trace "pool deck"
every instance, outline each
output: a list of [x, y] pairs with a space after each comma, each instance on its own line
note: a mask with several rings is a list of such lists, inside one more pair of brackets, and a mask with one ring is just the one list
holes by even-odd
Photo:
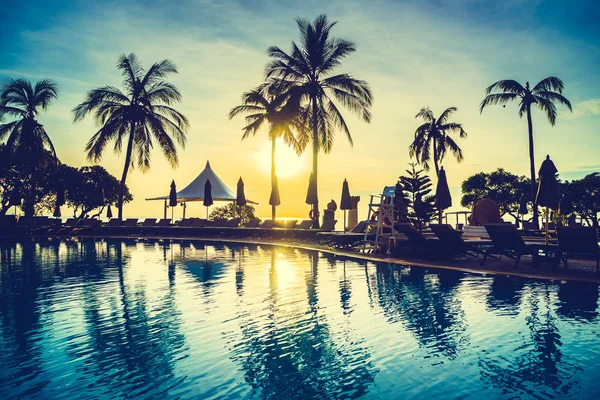
[[[60, 239], [77, 238], [145, 239], [183, 241], [208, 241], [230, 243], [242, 243], [260, 245], [281, 246], [320, 251], [342, 257], [407, 266], [418, 266], [428, 268], [452, 270], [487, 275], [507, 275], [538, 279], [565, 281], [582, 281], [600, 284], [600, 273], [595, 273], [595, 261], [581, 260], [569, 260], [569, 265], [567, 269], [562, 262], [559, 267], [553, 270], [551, 266], [545, 264], [541, 267], [533, 266], [531, 256], [523, 256], [518, 267], [514, 267], [514, 261], [506, 257], [500, 259], [488, 258], [484, 266], [480, 265], [481, 258], [467, 257], [441, 261], [433, 261], [417, 257], [403, 258], [396, 258], [383, 255], [366, 254], [361, 252], [338, 249], [319, 244], [316, 240], [309, 238], [294, 238], [290, 237], [278, 238], [267, 237], [263, 238], [249, 238], [239, 237], [231, 238], [220, 236], [207, 236], [159, 235], [144, 234], [122, 235], [117, 234], [103, 235], [82, 233], [77, 235], [51, 236]], [[35, 240], [37, 236], [28, 236], [28, 238]], [[10, 235], [11, 240], [20, 238]], [[46, 234], [38, 238], [49, 238]]]

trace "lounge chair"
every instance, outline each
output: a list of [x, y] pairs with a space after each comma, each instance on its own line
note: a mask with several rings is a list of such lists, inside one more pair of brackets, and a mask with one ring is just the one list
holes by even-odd
[[167, 227], [171, 226], [171, 219], [161, 219], [154, 225], [157, 227]]
[[294, 229], [297, 223], [297, 220], [288, 220], [284, 222], [283, 228], [288, 229]]
[[124, 221], [123, 222], [121, 226], [128, 227], [136, 227], [138, 222], [138, 219], [136, 218], [129, 218]]
[[241, 218], [232, 218], [234, 219], [226, 220], [225, 223], [225, 227], [231, 227], [236, 228], [234, 227], [239, 227], [240, 221], [241, 223]]
[[0, 216], [0, 228], [11, 228], [17, 225], [17, 221], [15, 216], [13, 215], [2, 215], [4, 216]]
[[69, 228], [74, 228], [78, 226], [80, 222], [80, 219], [74, 218], [68, 218], [65, 222], [63, 226]]
[[596, 261], [596, 272], [599, 272], [600, 266], [600, 249], [598, 245], [598, 236], [594, 227], [558, 227], [558, 237], [561, 254], [561, 258], [567, 268], [569, 258], [582, 259], [590, 259]]
[[50, 219], [46, 216], [37, 216], [39, 217], [34, 217], [32, 218], [33, 226], [38, 227], [49, 227], [50, 225]]
[[274, 223], [273, 220], [264, 220], [260, 226], [261, 229], [271, 229], [274, 227]]
[[320, 244], [325, 244], [330, 247], [343, 248], [352, 248], [362, 243], [364, 238], [364, 233], [367, 228], [367, 221], [361, 221], [349, 232], [317, 232], [317, 239]]
[[191, 224], [192, 227], [204, 227], [208, 226], [209, 223], [207, 219], [193, 218]]
[[250, 219], [245, 225], [244, 223], [244, 227], [249, 228], [257, 228], [259, 225], [261, 220], [258, 218], [252, 218], [254, 219]]
[[192, 226], [192, 225], [194, 218], [186, 218], [179, 220], [175, 225], [179, 227], [188, 227]]
[[489, 247], [484, 251], [484, 256], [480, 265], [484, 265], [487, 259], [488, 255], [493, 254], [505, 255], [515, 260], [515, 267], [518, 267], [520, 260], [523, 255], [531, 255], [533, 258], [533, 264], [536, 265], [540, 260], [540, 251], [547, 251], [549, 246], [545, 246], [542, 242], [525, 242], [514, 224], [490, 224], [485, 226], [493, 245]]
[[78, 227], [83, 227], [87, 228], [96, 227], [101, 225], [101, 221], [97, 219], [83, 219], [79, 221]]
[[445, 224], [430, 224], [429, 227], [439, 240], [439, 250], [446, 254], [457, 255], [465, 255], [477, 257], [484, 254], [483, 253], [479, 246], [491, 245], [491, 240], [477, 240], [469, 239], [465, 240], [451, 225]]
[[156, 218], [146, 218], [142, 223], [142, 227], [154, 227], [156, 224]]
[[34, 222], [32, 217], [21, 216], [18, 220], [17, 225], [20, 228], [30, 228], [34, 226]]
[[321, 226], [319, 230], [321, 232], [328, 232], [333, 231], [337, 222], [337, 220], [325, 220]]
[[437, 255], [436, 253], [436, 249], [432, 248], [440, 242], [436, 239], [427, 239], [413, 224], [407, 223], [397, 223], [393, 226], [397, 233], [403, 234], [407, 238], [409, 243], [413, 245], [413, 252], [422, 251], [428, 255], [433, 257]]
[[122, 225], [122, 221], [120, 219], [116, 218], [111, 218], [106, 224], [105, 226], [108, 227], [117, 227]]
[[295, 229], [311, 229], [314, 223], [314, 221], [309, 219], [310, 220], [304, 220], [295, 226]]

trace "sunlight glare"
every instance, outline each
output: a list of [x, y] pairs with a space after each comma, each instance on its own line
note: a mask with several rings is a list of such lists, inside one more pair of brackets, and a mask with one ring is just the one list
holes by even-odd
[[[298, 156], [293, 149], [289, 147], [279, 138], [276, 142], [275, 162], [276, 170], [276, 174], [278, 178], [283, 178], [295, 176], [302, 170], [305, 163], [305, 155]], [[261, 149], [258, 153], [257, 156], [260, 167], [266, 174], [270, 174], [271, 168], [271, 142], [266, 141]]]

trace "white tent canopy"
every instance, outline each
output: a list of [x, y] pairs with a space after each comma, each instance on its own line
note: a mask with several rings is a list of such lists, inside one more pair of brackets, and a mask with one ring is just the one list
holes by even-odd
[[[183, 189], [177, 192], [177, 199], [178, 203], [198, 201], [204, 201], [204, 192], [206, 181], [210, 179], [211, 187], [211, 194], [214, 201], [236, 201], [236, 195], [216, 174], [212, 169], [209, 162], [207, 161], [205, 168], [190, 184]], [[148, 198], [145, 200], [169, 200], [169, 195], [153, 198]], [[253, 204], [258, 204], [249, 200], [246, 202]]]

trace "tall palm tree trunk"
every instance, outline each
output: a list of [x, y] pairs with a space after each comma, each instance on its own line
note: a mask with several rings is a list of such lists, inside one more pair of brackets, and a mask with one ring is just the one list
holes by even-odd
[[[317, 118], [317, 112], [316, 95], [312, 94], [313, 117], [313, 171], [313, 175], [315, 192], [317, 200], [313, 206], [313, 211], [315, 216], [319, 216], [318, 197], [318, 181], [317, 177], [318, 169], [318, 156], [319, 148]], [[319, 218], [317, 217], [314, 223], [313, 228], [320, 228]]]
[[[275, 168], [275, 156], [276, 142], [276, 138], [274, 134], [272, 140], [271, 162], [271, 192], [273, 192], [276, 173]], [[276, 205], [272, 205], [272, 220], [275, 221], [276, 217]]]
[[127, 148], [126, 155], [125, 164], [122, 177], [121, 182], [118, 206], [118, 219], [122, 221], [123, 213], [123, 200], [125, 192], [126, 184], [126, 179], [131, 162], [132, 148], [134, 139], [135, 123], [131, 121], [130, 130], [130, 135]]
[[536, 199], [537, 189], [535, 170], [534, 150], [533, 131], [532, 121], [531, 114], [531, 109], [530, 105], [527, 105], [527, 120], [528, 124], [529, 144], [530, 169], [531, 179], [531, 193], [533, 205], [533, 221], [535, 229], [539, 229], [538, 212], [538, 207]]
[[[439, 169], [438, 158], [436, 141], [434, 138], [433, 143], [433, 158], [436, 175], [436, 177], [439, 181]], [[438, 209], [438, 220], [439, 224], [442, 224], [443, 212], [444, 211], [440, 209], [439, 211]]]

